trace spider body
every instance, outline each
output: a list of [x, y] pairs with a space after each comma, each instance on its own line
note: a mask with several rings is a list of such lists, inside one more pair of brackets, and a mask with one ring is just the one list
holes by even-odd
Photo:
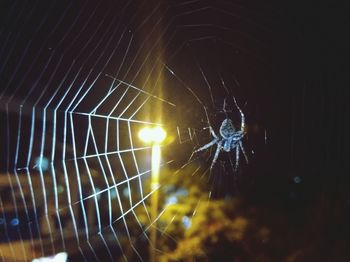
[[234, 127], [231, 119], [227, 118], [221, 124], [219, 132], [222, 138], [223, 146], [223, 148], [222, 149], [227, 152], [236, 147], [237, 142], [238, 142], [242, 139], [244, 134], [243, 133], [239, 131], [237, 132]]
[[[230, 152], [232, 150], [236, 149], [236, 158], [235, 169], [237, 169], [239, 162], [240, 150], [242, 151], [247, 163], [248, 163], [248, 159], [243, 146], [242, 141], [245, 134], [245, 119], [244, 115], [242, 111], [238, 106], [235, 99], [234, 100], [235, 104], [241, 116], [241, 126], [240, 130], [236, 131], [236, 130], [231, 119], [227, 117], [221, 124], [219, 131], [219, 136], [217, 136], [211, 126], [209, 126], [210, 132], [214, 139], [207, 144], [194, 151], [194, 153], [204, 150], [216, 144], [217, 148], [211, 165], [210, 170], [214, 166], [219, 156], [220, 151], [222, 150], [226, 152]], [[226, 113], [225, 107], [226, 101], [224, 103], [224, 112]]]

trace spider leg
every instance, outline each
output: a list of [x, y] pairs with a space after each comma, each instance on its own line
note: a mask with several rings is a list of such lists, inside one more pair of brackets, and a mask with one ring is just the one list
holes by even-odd
[[239, 144], [239, 146], [241, 149], [245, 158], [247, 165], [248, 163], [248, 158], [242, 143], [242, 141], [240, 141]]
[[215, 139], [210, 142], [207, 144], [194, 151], [194, 153], [196, 153], [200, 151], [204, 150], [210, 147], [215, 144], [218, 140], [216, 137]]
[[214, 131], [212, 127], [210, 125], [209, 130], [210, 128], [210, 132], [215, 139], [219, 139], [218, 138]]
[[205, 129], [209, 129], [210, 133], [215, 139], [219, 139], [215, 133], [212, 127], [211, 126], [203, 128], [203, 131]]
[[223, 111], [225, 114], [226, 118], [228, 118], [228, 115], [226, 109], [226, 98], [225, 96], [223, 107]]
[[237, 144], [236, 149], [236, 157], [235, 170], [239, 169], [238, 168], [239, 162], [239, 147]]
[[233, 99], [237, 109], [239, 110], [241, 117], [241, 131], [244, 132], [245, 126], [245, 117], [243, 112], [239, 106], [238, 105], [236, 100], [234, 96], [233, 95]]
[[212, 169], [216, 162], [218, 158], [222, 145], [222, 141], [219, 141], [217, 145], [217, 147], [212, 163], [210, 167], [210, 171]]

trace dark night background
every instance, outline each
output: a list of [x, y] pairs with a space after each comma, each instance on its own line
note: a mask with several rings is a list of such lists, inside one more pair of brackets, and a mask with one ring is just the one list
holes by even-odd
[[[197, 61], [204, 69], [208, 78], [215, 82], [216, 72], [220, 72], [229, 79], [233, 72], [241, 86], [233, 91], [241, 104], [247, 101], [245, 109], [249, 138], [246, 144], [249, 151], [254, 150], [250, 164], [244, 165], [235, 188], [226, 192], [218, 183], [216, 190], [224, 193], [242, 196], [251, 204], [265, 209], [272, 216], [282, 213], [290, 230], [295, 232], [295, 239], [288, 239], [287, 243], [295, 241], [315, 242], [315, 249], [319, 253], [311, 261], [346, 261], [350, 259], [348, 248], [350, 244], [350, 184], [348, 160], [349, 133], [348, 116], [348, 98], [346, 94], [349, 84], [349, 13], [344, 4], [335, 2], [291, 1], [284, 3], [277, 1], [226, 1], [197, 1], [182, 7], [180, 1], [167, 1], [131, 2], [124, 14], [122, 8], [124, 1], [93, 3], [56, 1], [51, 8], [44, 0], [36, 3], [17, 1], [0, 1], [0, 93], [9, 98], [13, 93], [15, 100], [23, 99], [39, 77], [47, 60], [58, 61], [63, 57], [57, 74], [47, 90], [51, 94], [74, 60], [73, 72], [82, 67], [86, 75], [92, 67], [94, 76], [100, 71], [114, 75], [118, 62], [112, 62], [104, 67], [115, 42], [126, 28], [137, 31], [138, 26], [143, 27], [134, 37], [139, 45], [146, 38], [144, 49], [150, 49], [156, 40], [147, 33], [157, 21], [157, 16], [163, 17], [164, 39], [164, 60], [207, 104], [211, 102], [208, 95], [198, 83], [204, 83], [199, 74], [193, 73]], [[172, 90], [164, 90], [168, 100], [178, 102], [184, 100], [181, 117], [176, 118], [176, 124], [184, 125], [196, 123], [197, 114], [202, 108], [191, 108], [195, 101], [179, 83], [175, 83]], [[4, 100], [0, 100], [0, 170], [5, 173], [7, 160], [13, 161], [14, 150], [11, 146], [9, 158], [5, 151], [7, 119], [5, 113]], [[214, 86], [213, 93], [217, 107], [221, 107], [224, 96], [221, 89]], [[120, 23], [114, 39], [109, 43], [108, 37], [116, 26], [108, 27], [115, 16]], [[17, 132], [17, 114], [12, 111], [9, 123], [12, 135]], [[214, 127], [218, 128], [222, 120], [213, 108], [209, 108]], [[120, 74], [125, 74], [125, 79], [131, 82], [138, 68], [136, 66], [128, 72], [122, 67]], [[101, 28], [91, 42], [86, 41], [92, 33], [89, 28], [99, 28], [99, 21], [104, 21]], [[66, 31], [80, 10], [83, 18], [78, 20], [67, 36]], [[214, 25], [229, 27], [244, 33], [230, 34]], [[96, 12], [90, 25], [85, 30], [83, 19], [87, 20], [92, 12]], [[28, 101], [33, 102], [43, 89], [36, 88]], [[195, 10], [208, 6], [212, 8], [189, 15], [178, 15]], [[189, 41], [207, 35], [215, 36], [205, 41]], [[128, 32], [126, 31], [121, 48], [127, 47]], [[206, 24], [212, 25], [187, 28], [181, 25]], [[160, 7], [150, 19], [145, 20], [159, 3]], [[49, 33], [57, 23], [61, 23], [53, 34]], [[223, 10], [232, 15], [226, 16], [216, 10]], [[263, 137], [265, 128], [267, 132], [266, 145]], [[139, 76], [134, 82], [141, 83], [143, 78]], [[54, 63], [49, 65], [51, 72], [55, 70]], [[104, 50], [100, 60], [98, 50]], [[131, 54], [136, 51], [137, 47], [131, 47]], [[172, 81], [169, 76], [164, 80], [168, 83]], [[17, 137], [11, 135], [11, 144]], [[44, 78], [49, 80], [50, 74], [45, 74]], [[62, 21], [60, 15], [67, 12]], [[38, 25], [46, 19], [38, 31]], [[142, 64], [142, 57], [136, 62]], [[67, 81], [72, 81], [72, 73]], [[86, 49], [80, 49], [87, 43]], [[74, 35], [79, 35], [73, 42]], [[38, 51], [41, 55], [36, 57]]]

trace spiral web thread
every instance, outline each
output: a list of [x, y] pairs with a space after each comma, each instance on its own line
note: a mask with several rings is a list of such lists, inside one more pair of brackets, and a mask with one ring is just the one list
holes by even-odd
[[[41, 3], [14, 1], [9, 7], [4, 20], [10, 30], [3, 26], [0, 32], [1, 40], [0, 53], [1, 63], [0, 72], [4, 81], [0, 93], [2, 145], [2, 176], [7, 178], [9, 190], [0, 194], [0, 217], [5, 239], [14, 258], [17, 248], [12, 240], [17, 238], [25, 260], [31, 260], [32, 254], [26, 254], [28, 238], [32, 249], [42, 256], [62, 250], [70, 250], [66, 239], [74, 239], [83, 259], [88, 260], [91, 254], [96, 260], [100, 260], [96, 247], [103, 245], [111, 260], [115, 258], [110, 243], [116, 243], [126, 260], [124, 249], [130, 246], [138, 257], [143, 259], [133, 244], [141, 235], [148, 240], [147, 232], [156, 222], [151, 220], [147, 208], [147, 202], [152, 192], [144, 183], [150, 176], [150, 148], [139, 141], [137, 134], [141, 127], [162, 125], [151, 111], [161, 104], [164, 110], [173, 111], [179, 104], [162, 95], [161, 88], [174, 88], [163, 84], [164, 75], [179, 88], [203, 110], [205, 127], [211, 127], [209, 111], [222, 105], [216, 101], [214, 88], [222, 89], [226, 95], [231, 92], [218, 71], [220, 85], [214, 85], [206, 76], [208, 71], [193, 57], [185, 57], [194, 62], [192, 67], [202, 78], [209, 100], [204, 99], [187, 83], [174, 59], [188, 51], [194, 53], [192, 46], [215, 42], [217, 46], [225, 46], [241, 52], [246, 60], [257, 62], [263, 60], [229, 36], [238, 35], [255, 43], [254, 34], [244, 33], [232, 27], [229, 19], [218, 22], [211, 19], [211, 14], [218, 14], [222, 17], [233, 19], [237, 12], [246, 14], [242, 23], [262, 27], [252, 20], [258, 12], [252, 12], [241, 5], [224, 1], [214, 5], [203, 1], [186, 1], [177, 4], [151, 5], [146, 1], [140, 4], [130, 1], [113, 6], [86, 2], [82, 6], [72, 3], [62, 6], [56, 2], [48, 3], [40, 14]], [[203, 129], [178, 127], [179, 145], [190, 142], [198, 145], [198, 135]], [[139, 232], [129, 232], [135, 225], [139, 228]], [[13, 233], [12, 223], [20, 222]], [[161, 165], [166, 165], [175, 160], [167, 159]], [[239, 88], [239, 82], [234, 78], [235, 88]], [[27, 35], [29, 23], [34, 25]], [[160, 50], [167, 50], [166, 58]], [[162, 209], [156, 220], [164, 213]], [[0, 248], [0, 257], [5, 258]], [[11, 218], [24, 218], [19, 221]], [[54, 12], [59, 7], [61, 12]]]

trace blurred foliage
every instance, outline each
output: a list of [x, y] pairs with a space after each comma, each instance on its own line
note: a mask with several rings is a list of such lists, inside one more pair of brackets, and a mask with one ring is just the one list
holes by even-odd
[[266, 241], [269, 236], [269, 229], [261, 227], [261, 230], [257, 227], [256, 222], [247, 215], [243, 216], [240, 211], [241, 207], [240, 202], [236, 199], [230, 200], [216, 200], [200, 203], [197, 207], [196, 213], [191, 220], [191, 224], [184, 233], [183, 238], [178, 243], [176, 249], [167, 254], [163, 257], [164, 261], [169, 260], [177, 261], [182, 260], [190, 261], [196, 257], [196, 261], [204, 260], [221, 261], [224, 259], [249, 258], [249, 253], [247, 249], [252, 245], [251, 241]]
[[[290, 194], [287, 187], [280, 190], [286, 195], [284, 199], [252, 199], [242, 194], [232, 197], [228, 197], [223, 194], [221, 198], [209, 198], [212, 185], [208, 181], [208, 173], [204, 174], [198, 170], [199, 164], [191, 164], [175, 174], [170, 170], [162, 170], [161, 179], [161, 187], [159, 197], [159, 214], [164, 210], [157, 222], [158, 232], [157, 248], [159, 261], [286, 261], [290, 262], [305, 261], [350, 261], [348, 249], [349, 243], [349, 227], [345, 219], [345, 203], [338, 202], [337, 207], [330, 204], [325, 206], [326, 200], [322, 195], [315, 195], [313, 199], [300, 199], [300, 195]], [[142, 224], [147, 219], [145, 214]]]
[[[198, 167], [195, 164], [187, 166], [182, 172], [175, 174], [170, 173], [163, 179], [164, 187], [161, 195], [163, 204], [167, 205], [165, 211], [158, 221], [158, 227], [161, 228], [162, 236], [158, 240], [158, 248], [163, 251], [159, 258], [160, 261], [220, 261], [226, 260], [235, 261], [245, 261], [260, 257], [260, 261], [264, 261], [264, 257], [267, 257], [263, 250], [269, 243], [271, 233], [269, 227], [258, 222], [256, 218], [256, 208], [252, 208], [239, 198], [209, 199], [209, 185], [207, 176], [200, 176], [201, 173], [193, 174]], [[167, 203], [167, 199], [173, 199], [173, 203]]]

